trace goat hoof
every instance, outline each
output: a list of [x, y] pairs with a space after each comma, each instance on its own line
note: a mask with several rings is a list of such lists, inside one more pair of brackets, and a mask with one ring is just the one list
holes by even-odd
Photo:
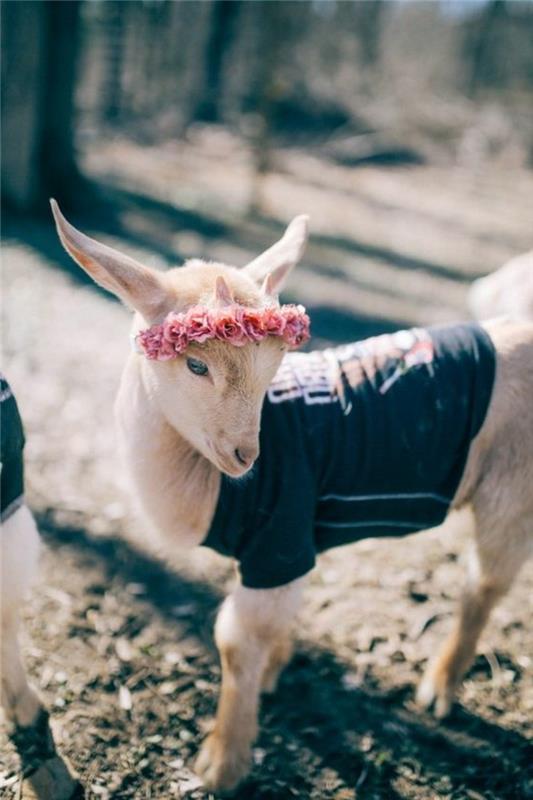
[[10, 731], [10, 736], [24, 764], [28, 765], [32, 762], [36, 762], [54, 757], [56, 755], [55, 746], [49, 722], [49, 717], [48, 713], [44, 708], [40, 707], [34, 719], [30, 725], [25, 726], [13, 724]]
[[84, 791], [77, 777], [67, 761], [57, 754], [47, 711], [41, 707], [32, 725], [25, 727], [15, 726], [10, 735], [21, 759], [23, 771], [26, 775], [22, 783], [20, 796], [25, 800], [80, 800], [84, 797]]
[[425, 674], [416, 692], [416, 704], [423, 710], [431, 711], [437, 719], [443, 719], [450, 713], [454, 698], [455, 691], [455, 687], [451, 687], [444, 677], [432, 670]]
[[40, 764], [37, 769], [26, 778], [23, 783], [21, 797], [25, 800], [62, 800], [81, 800], [85, 797], [83, 788], [64, 761], [57, 755]]
[[207, 790], [221, 792], [229, 792], [235, 789], [249, 772], [251, 763], [251, 753], [249, 748], [240, 749], [233, 743], [225, 743], [217, 736], [215, 732], [207, 737], [203, 745], [196, 762], [196, 772], [203, 782]]

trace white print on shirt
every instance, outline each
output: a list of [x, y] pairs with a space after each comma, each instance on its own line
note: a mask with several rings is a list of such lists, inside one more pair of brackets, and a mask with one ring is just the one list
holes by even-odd
[[433, 361], [434, 353], [433, 343], [430, 341], [421, 341], [415, 343], [411, 349], [405, 354], [403, 359], [397, 367], [394, 372], [381, 386], [379, 390], [380, 394], [385, 394], [396, 381], [411, 368], [419, 364], [428, 364]]
[[344, 391], [344, 381], [354, 388], [382, 368], [389, 357], [400, 361], [398, 366], [382, 385], [379, 390], [382, 395], [404, 374], [415, 365], [431, 363], [434, 355], [432, 341], [427, 331], [417, 328], [371, 338], [363, 341], [311, 353], [293, 353], [286, 356], [267, 392], [269, 401], [276, 404], [301, 397], [306, 405], [321, 405], [339, 402], [345, 414], [349, 414], [352, 408], [351, 403], [346, 401]]
[[339, 401], [335, 391], [335, 384], [336, 376], [333, 372], [333, 368], [338, 371], [338, 364], [332, 364], [326, 355], [328, 351], [318, 351], [307, 354], [289, 354], [283, 361], [267, 392], [269, 402], [276, 404], [302, 397], [306, 405], [326, 404]]

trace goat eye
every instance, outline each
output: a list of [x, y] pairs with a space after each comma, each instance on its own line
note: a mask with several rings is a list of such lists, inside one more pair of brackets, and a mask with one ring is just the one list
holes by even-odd
[[208, 373], [208, 366], [202, 361], [198, 359], [192, 358], [187, 358], [187, 366], [191, 372], [197, 375], [203, 376]]

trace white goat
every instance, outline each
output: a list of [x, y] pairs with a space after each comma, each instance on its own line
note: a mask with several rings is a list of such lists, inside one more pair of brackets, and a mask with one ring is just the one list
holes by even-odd
[[22, 667], [17, 640], [20, 611], [24, 598], [36, 574], [39, 551], [39, 538], [33, 517], [27, 506], [23, 505], [2, 522], [0, 537], [1, 596], [2, 674], [2, 705], [9, 719], [18, 726], [27, 727], [33, 723], [41, 708], [38, 698], [28, 684]]
[[469, 289], [467, 301], [470, 310], [477, 319], [483, 319], [504, 314], [516, 319], [533, 320], [533, 250], [512, 258], [501, 267], [492, 273], [482, 278], [475, 280]]
[[[182, 355], [162, 361], [132, 351], [124, 371], [115, 410], [122, 447], [136, 493], [146, 513], [172, 547], [202, 544], [220, 510], [218, 502], [227, 474], [235, 477], [246, 474], [257, 456], [262, 407], [277, 408], [275, 394], [262, 404], [287, 348], [281, 337], [273, 335], [237, 346], [215, 339], [191, 342]], [[495, 602], [507, 591], [530, 550], [533, 513], [533, 324], [501, 322], [485, 324], [485, 338], [495, 350], [495, 375], [490, 404], [469, 444], [450, 507], [470, 507], [477, 554], [455, 629], [428, 670], [418, 691], [418, 702], [441, 716], [448, 712], [457, 687], [474, 654], [479, 635]], [[258, 701], [261, 690], [272, 690], [291, 653], [291, 630], [304, 580], [303, 576], [273, 588], [239, 584], [222, 605], [214, 632], [222, 663], [222, 687], [215, 728], [204, 743], [196, 768], [210, 790], [231, 790], [249, 771], [252, 744], [257, 732]], [[134, 335], [148, 326], [157, 341], [158, 326], [172, 314], [179, 315], [198, 305], [204, 308], [271, 308], [290, 269], [300, 259], [307, 237], [307, 218], [297, 217], [280, 241], [242, 270], [216, 263], [193, 262], [165, 273], [156, 272], [76, 231], [53, 205], [58, 232], [64, 247], [92, 278], [135, 310]], [[333, 364], [331, 353], [296, 356], [303, 370], [314, 374], [317, 363], [329, 362], [333, 373], [320, 377], [338, 385], [316, 385], [305, 408], [323, 401], [350, 418], [350, 379], [365, 370], [365, 349], [352, 352], [342, 377]], [[397, 367], [376, 393], [377, 403], [395, 381], [402, 387], [405, 375], [418, 373], [432, 358], [432, 343], [419, 332], [406, 332], [390, 340], [402, 354]], [[298, 536], [298, 520], [285, 538], [275, 529], [276, 545], [285, 546], [290, 559], [291, 537]], [[302, 392], [305, 387], [281, 374], [276, 390]], [[424, 496], [434, 510], [446, 499], [427, 492]], [[300, 505], [301, 523], [316, 511], [306, 508], [305, 497]], [[291, 436], [290, 418], [281, 416], [287, 436]], [[302, 481], [309, 466], [302, 459], [301, 468]], [[382, 506], [391, 497], [382, 490]], [[251, 478], [231, 485], [245, 487]], [[262, 451], [270, 443], [262, 437]], [[321, 522], [333, 529], [337, 522]], [[264, 509], [256, 507], [258, 521]], [[359, 443], [353, 442], [354, 460]], [[361, 496], [342, 500], [367, 500]], [[330, 439], [329, 428], [321, 436]], [[451, 390], [450, 402], [458, 401]]]
[[23, 466], [23, 453], [24, 435], [16, 403], [10, 387], [0, 375], [1, 439], [1, 504], [2, 510], [0, 532], [0, 667], [1, 701], [12, 735], [24, 765], [31, 759], [32, 769], [26, 781], [31, 787], [31, 796], [49, 800], [71, 800], [80, 789], [78, 782], [67, 763], [56, 752], [46, 713], [37, 695], [28, 682], [20, 654], [18, 636], [21, 609], [24, 597], [36, 575], [40, 548], [40, 541], [34, 518], [24, 501]]

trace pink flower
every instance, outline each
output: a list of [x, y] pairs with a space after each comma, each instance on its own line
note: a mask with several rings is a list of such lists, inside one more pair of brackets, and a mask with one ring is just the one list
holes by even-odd
[[189, 339], [188, 330], [182, 314], [169, 314], [163, 324], [163, 336], [165, 341], [172, 344], [175, 353], [181, 353], [186, 349]]
[[259, 309], [249, 308], [235, 304], [222, 308], [212, 309], [202, 306], [194, 306], [185, 313], [170, 313], [161, 325], [155, 325], [137, 334], [137, 344], [149, 359], [165, 361], [175, 358], [184, 351], [190, 341], [200, 343], [216, 338], [237, 346], [244, 346], [248, 341], [258, 342], [267, 336], [280, 336], [291, 346], [296, 347], [308, 340], [310, 322], [303, 306], [289, 305]]
[[290, 345], [295, 347], [300, 345], [309, 339], [309, 333], [310, 321], [308, 316], [305, 312], [304, 306], [285, 306], [283, 313], [285, 320], [285, 326], [283, 334], [284, 340]]
[[163, 325], [157, 325], [140, 332], [137, 337], [137, 341], [147, 357], [152, 360], [159, 360], [163, 361], [172, 359], [176, 357], [176, 352], [172, 344], [164, 339], [163, 330]]
[[184, 318], [184, 325], [187, 332], [188, 340], [200, 343], [204, 342], [208, 339], [213, 337], [214, 333], [212, 319], [208, 309], [201, 306], [194, 306], [187, 311]]
[[239, 315], [246, 337], [252, 341], [257, 342], [263, 339], [267, 334], [264, 325], [264, 313], [260, 310], [251, 309], [243, 309], [241, 314]]
[[278, 307], [269, 307], [262, 311], [263, 326], [266, 334], [270, 335], [279, 336], [283, 335], [286, 325], [286, 321], [281, 309]]
[[177, 353], [182, 351], [177, 349], [177, 343], [168, 342], [163, 335], [159, 349], [158, 360], [163, 361], [171, 360], [176, 358]]
[[212, 321], [215, 335], [218, 339], [229, 342], [236, 346], [243, 346], [246, 342], [246, 334], [242, 318], [242, 314], [238, 312], [235, 307], [226, 307], [213, 312]]

